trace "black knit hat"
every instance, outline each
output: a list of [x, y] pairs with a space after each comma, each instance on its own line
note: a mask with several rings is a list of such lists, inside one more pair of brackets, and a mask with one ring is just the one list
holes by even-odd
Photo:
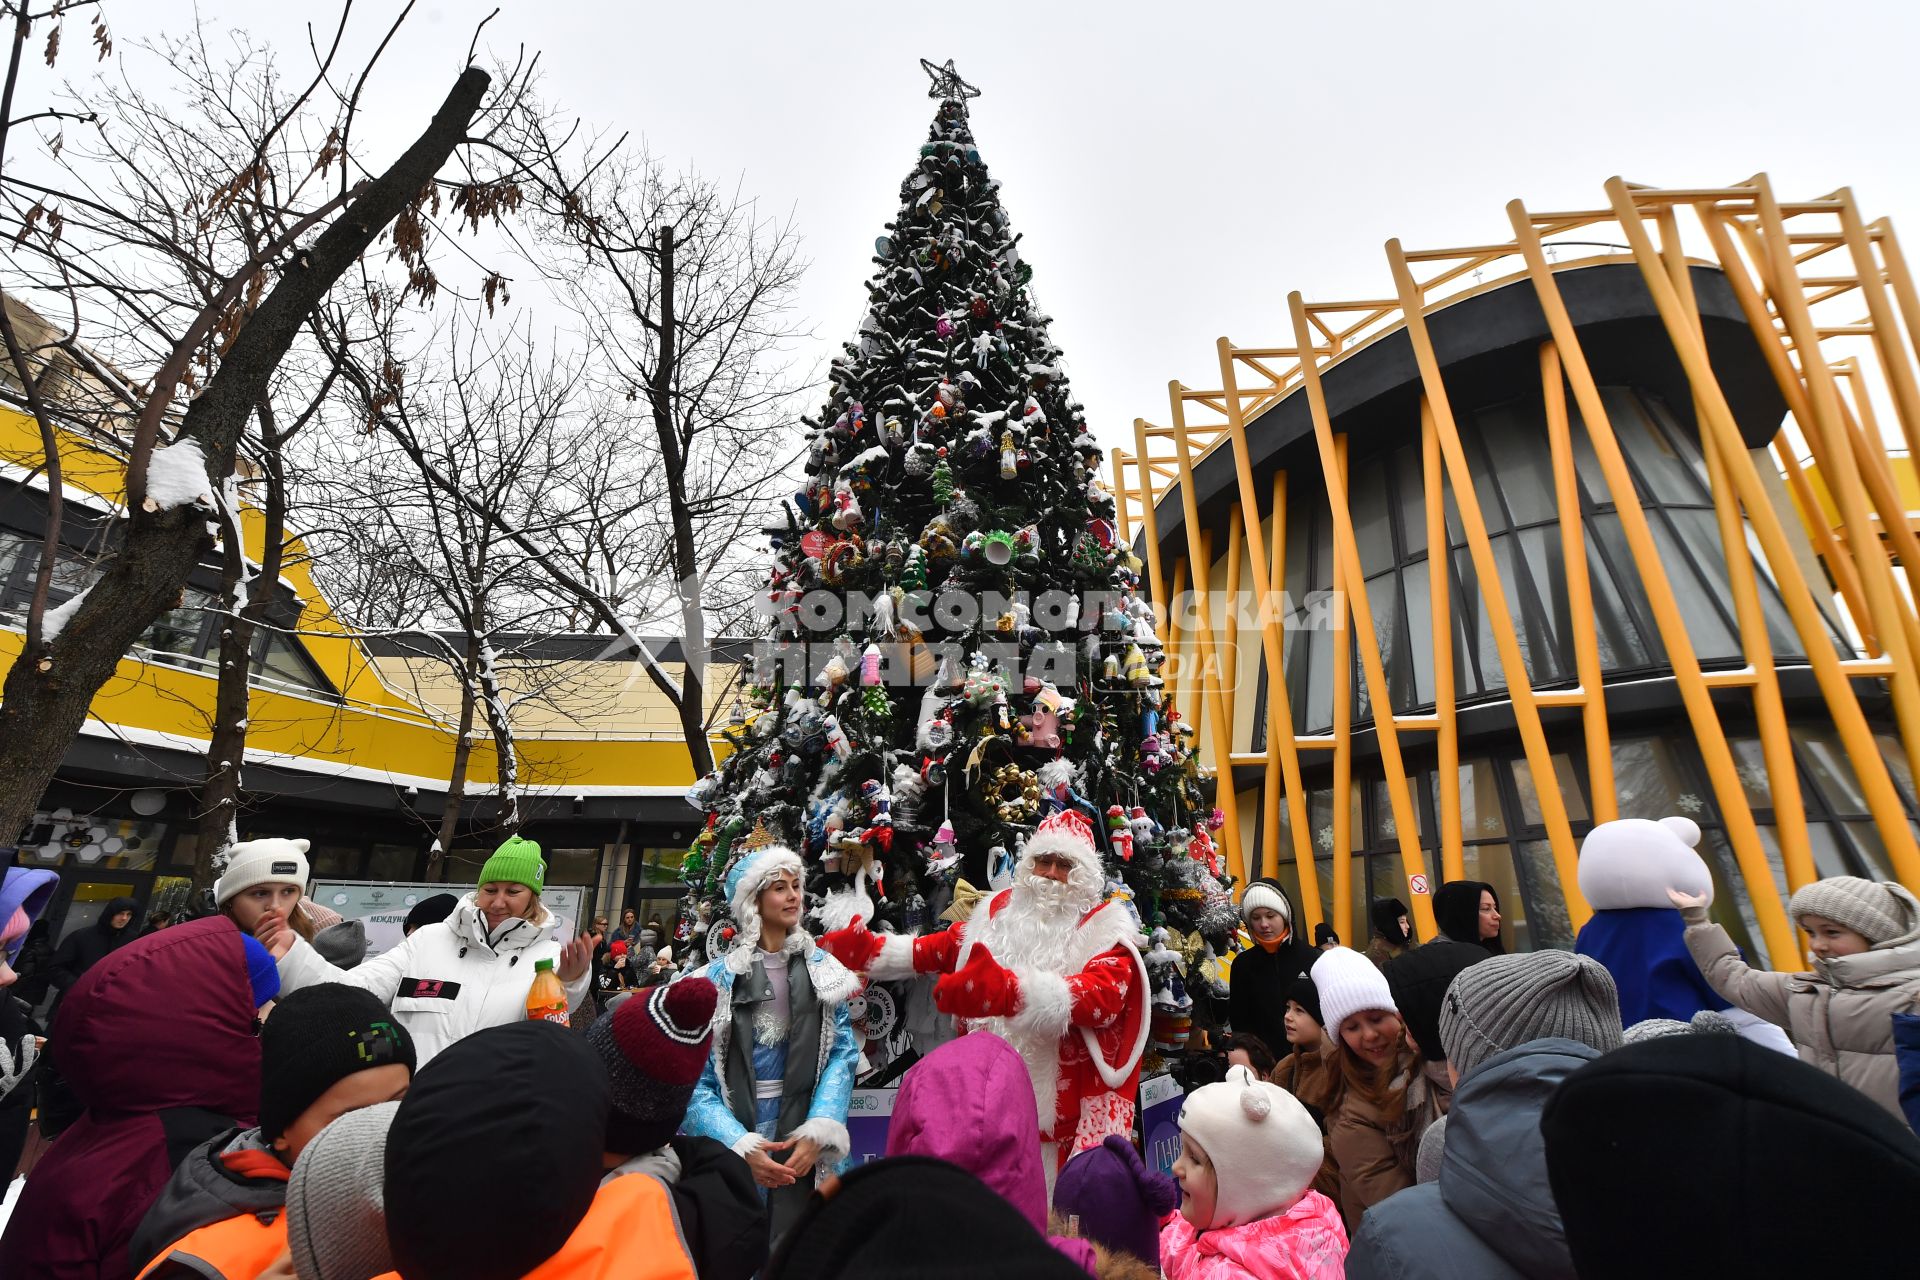
[[[1790, 1275], [1887, 1276], [1913, 1273], [1912, 1235], [1898, 1227], [1897, 1206], [1920, 1202], [1920, 1141], [1884, 1109], [1839, 1080], [1776, 1051], [1727, 1035], [1681, 1035], [1648, 1040], [1604, 1055], [1567, 1078], [1541, 1115], [1548, 1174], [1577, 1272], [1580, 1277]], [[1805, 1203], [1783, 1201], [1781, 1187], [1807, 1185], [1809, 1169], [1817, 1169], [1813, 1198]]]
[[1295, 979], [1288, 989], [1285, 999], [1298, 1004], [1311, 1015], [1315, 1022], [1324, 1026], [1324, 1019], [1321, 1009], [1317, 987], [1311, 978], [1303, 974]]
[[606, 1068], [614, 1101], [606, 1136], [606, 1151], [630, 1155], [652, 1151], [668, 1143], [682, 1122], [696, 1085], [707, 1063], [713, 1032], [711, 1024], [718, 997], [717, 987], [705, 977], [694, 976], [636, 994], [597, 1020], [587, 1031], [587, 1039]]
[[[559, 1251], [590, 1208], [602, 1174], [603, 1135], [611, 1105], [606, 1073], [584, 1038], [550, 1022], [526, 1021], [485, 1029], [454, 1042], [423, 1069], [400, 1107], [388, 1136], [385, 1171], [388, 1232], [397, 1271], [406, 1280], [517, 1280]], [[510, 1214], [510, 1229], [492, 1230], [490, 1214]]]
[[259, 1110], [260, 1135], [271, 1143], [317, 1099], [340, 1080], [359, 1071], [380, 1066], [398, 1064], [414, 1070], [417, 1052], [407, 1031], [376, 996], [360, 988], [334, 983], [323, 983], [297, 990], [278, 1001], [260, 1031], [262, 1093]]
[[971, 1174], [947, 1162], [926, 1157], [900, 1156], [869, 1162], [846, 1175], [829, 1199], [815, 1192], [785, 1237], [765, 1273], [769, 1280], [934, 1280], [991, 1276], [996, 1280], [1086, 1280], [1086, 1272], [1051, 1245], [1019, 1211]]
[[458, 906], [459, 898], [451, 893], [438, 893], [421, 900], [410, 909], [403, 923], [403, 934], [410, 933], [421, 926], [446, 920]]
[[1337, 944], [1339, 940], [1338, 935], [1329, 924], [1322, 922], [1314, 925], [1313, 936], [1315, 947], [1319, 947], [1331, 942]]

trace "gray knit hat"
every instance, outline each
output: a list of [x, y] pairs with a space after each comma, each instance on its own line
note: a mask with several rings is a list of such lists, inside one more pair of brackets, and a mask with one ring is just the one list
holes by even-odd
[[1491, 958], [1461, 971], [1449, 988], [1439, 1015], [1439, 1034], [1449, 1062], [1463, 1079], [1482, 1061], [1508, 1049], [1539, 1039], [1559, 1036], [1604, 1052], [1619, 1047], [1623, 1039], [1617, 987], [1607, 969], [1592, 959], [1562, 951], [1548, 950]]
[[1820, 916], [1861, 934], [1871, 943], [1879, 944], [1909, 933], [1916, 927], [1909, 899], [1905, 900], [1889, 885], [1853, 876], [1835, 876], [1807, 885], [1792, 895], [1788, 905], [1789, 914], [1796, 922], [1806, 915]]
[[1622, 1045], [1674, 1035], [1698, 1033], [1738, 1035], [1738, 1027], [1723, 1014], [1710, 1010], [1699, 1010], [1689, 1022], [1663, 1018], [1650, 1018], [1627, 1027], [1622, 1036]]
[[303, 1149], [289, 1179], [286, 1198], [288, 1243], [296, 1273], [304, 1280], [369, 1280], [394, 1269], [386, 1228], [384, 1167], [388, 1132], [400, 1103], [387, 1102], [349, 1112], [329, 1123]]

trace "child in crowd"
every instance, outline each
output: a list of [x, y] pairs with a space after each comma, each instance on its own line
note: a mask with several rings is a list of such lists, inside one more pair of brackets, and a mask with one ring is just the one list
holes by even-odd
[[1251, 1033], [1230, 1033], [1222, 1040], [1222, 1047], [1226, 1052], [1228, 1065], [1246, 1066], [1261, 1078], [1267, 1078], [1277, 1065], [1274, 1052], [1262, 1038]]
[[1064, 1234], [1085, 1239], [1105, 1252], [1097, 1258], [1096, 1270], [1102, 1280], [1126, 1274], [1125, 1261], [1134, 1260], [1152, 1276], [1161, 1274], [1160, 1222], [1180, 1206], [1179, 1186], [1165, 1174], [1148, 1171], [1140, 1154], [1128, 1137], [1116, 1134], [1105, 1138], [1100, 1145], [1073, 1155], [1058, 1175], [1053, 1200], [1055, 1227]]
[[[1328, 1113], [1339, 1095], [1340, 1068], [1338, 1051], [1325, 1031], [1318, 993], [1311, 978], [1302, 976], [1288, 990], [1285, 1025], [1289, 1050], [1267, 1076], [1275, 1084], [1289, 1091], [1305, 1106], [1325, 1134]], [[1340, 1172], [1329, 1142], [1320, 1172], [1314, 1178], [1313, 1189], [1338, 1204], [1340, 1196]]]
[[170, 1260], [202, 1276], [249, 1280], [288, 1245], [284, 1206], [292, 1169], [315, 1134], [346, 1112], [400, 1098], [411, 1082], [416, 1055], [409, 1035], [371, 993], [338, 984], [322, 984], [293, 993], [278, 1003], [260, 1033], [261, 1086], [257, 1126], [230, 1129], [195, 1148], [183, 1160], [134, 1233], [128, 1259], [143, 1277], [167, 1275]]
[[1423, 1068], [1421, 1055], [1411, 1046], [1384, 974], [1364, 956], [1344, 947], [1323, 953], [1311, 973], [1336, 1047], [1337, 1080], [1335, 1098], [1327, 1113], [1329, 1146], [1341, 1178], [1341, 1211], [1352, 1230], [1368, 1207], [1415, 1183], [1416, 1152], [1424, 1130], [1441, 1114], [1436, 1093]]
[[1669, 895], [1687, 924], [1684, 938], [1692, 957], [1713, 989], [1736, 1006], [1786, 1029], [1803, 1061], [1853, 1086], [1902, 1119], [1893, 1035], [1893, 1015], [1910, 1011], [1920, 993], [1920, 901], [1904, 886], [1839, 875], [1802, 887], [1788, 902], [1788, 913], [1808, 937], [1814, 969], [1800, 973], [1765, 972], [1746, 966], [1726, 931], [1707, 917], [1707, 898], [1674, 890]]
[[676, 1136], [710, 1051], [718, 989], [706, 978], [695, 977], [624, 999], [615, 1010], [600, 1017], [585, 1034], [606, 1068], [613, 1099], [605, 1134], [602, 1187], [628, 1175], [645, 1175], [664, 1181], [671, 1193], [682, 1233], [701, 1280], [749, 1280], [766, 1264], [769, 1216], [748, 1166], [724, 1145], [707, 1137]]
[[1161, 1253], [1167, 1280], [1341, 1280], [1348, 1246], [1347, 1235], [1334, 1204], [1309, 1186], [1322, 1164], [1320, 1129], [1297, 1099], [1278, 1087], [1259, 1080], [1245, 1067], [1234, 1066], [1222, 1083], [1202, 1087], [1187, 1096], [1180, 1115], [1181, 1153], [1172, 1170], [1181, 1190], [1181, 1208], [1162, 1228]]

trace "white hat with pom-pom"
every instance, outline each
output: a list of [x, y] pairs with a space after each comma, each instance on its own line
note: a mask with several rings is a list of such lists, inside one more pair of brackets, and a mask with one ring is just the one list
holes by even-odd
[[1283, 1212], [1302, 1198], [1320, 1169], [1324, 1154], [1321, 1131], [1303, 1104], [1288, 1091], [1260, 1079], [1245, 1066], [1233, 1066], [1222, 1082], [1201, 1087], [1185, 1097], [1179, 1120], [1181, 1131], [1203, 1150], [1216, 1173], [1217, 1187], [1213, 1221], [1200, 1229], [1209, 1230], [1243, 1224]]

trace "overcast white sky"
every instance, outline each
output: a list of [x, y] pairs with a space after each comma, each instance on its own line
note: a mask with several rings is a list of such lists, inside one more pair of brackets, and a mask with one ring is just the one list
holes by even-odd
[[[1536, 208], [1598, 207], [1607, 176], [1674, 186], [1719, 185], [1766, 170], [1782, 198], [1810, 197], [1850, 184], [1870, 217], [1888, 214], [1920, 253], [1920, 99], [1912, 92], [1920, 7], [1909, 0], [1852, 0], [1824, 18], [1811, 6], [1774, 0], [1622, 0], [1582, 7], [1501, 0], [1271, 0], [1242, 4], [971, 0], [965, 5], [825, 2], [639, 3], [609, 0], [503, 0], [483, 43], [508, 56], [519, 43], [541, 52], [549, 92], [590, 120], [635, 130], [659, 155], [741, 183], [775, 210], [794, 210], [811, 264], [798, 303], [825, 356], [858, 322], [873, 243], [923, 140], [932, 107], [917, 58], [949, 59], [985, 94], [971, 105], [976, 136], [1023, 243], [1077, 392], [1103, 440], [1130, 444], [1134, 416], [1164, 419], [1168, 378], [1216, 386], [1215, 338], [1265, 344], [1289, 339], [1284, 295], [1379, 297], [1390, 286], [1381, 244], [1393, 235], [1416, 247], [1506, 240], [1505, 201], [1519, 196]], [[411, 137], [446, 91], [491, 0], [421, 0], [370, 90], [367, 160], [378, 166]], [[336, 0], [200, 0], [198, 11], [214, 25], [244, 27], [276, 47], [290, 76], [309, 67], [304, 23], [333, 29]], [[120, 56], [137, 61], [137, 38], [192, 22], [190, 0], [108, 0]], [[351, 31], [364, 51], [399, 10], [399, 0], [357, 0]]]

